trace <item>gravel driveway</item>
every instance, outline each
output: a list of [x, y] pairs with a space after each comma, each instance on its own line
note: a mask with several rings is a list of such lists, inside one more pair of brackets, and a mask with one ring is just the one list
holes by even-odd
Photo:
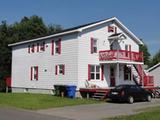
[[128, 115], [137, 113], [137, 110], [143, 108], [151, 107], [156, 106], [160, 106], [160, 99], [154, 99], [150, 102], [138, 102], [133, 104], [121, 103], [104, 103], [100, 104], [84, 105], [74, 106], [59, 108], [48, 109], [44, 110], [39, 110], [35, 112], [46, 115], [50, 115], [54, 116], [61, 117], [69, 119], [78, 120], [100, 120], [104, 118], [114, 117], [117, 116], [124, 115]]

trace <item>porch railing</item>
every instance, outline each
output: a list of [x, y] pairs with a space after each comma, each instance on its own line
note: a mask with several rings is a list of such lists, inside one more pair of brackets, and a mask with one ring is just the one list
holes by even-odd
[[102, 61], [108, 61], [121, 60], [130, 61], [139, 62], [143, 62], [143, 53], [141, 52], [137, 52], [122, 50], [107, 50], [103, 51], [100, 51], [99, 54], [99, 60]]
[[144, 76], [144, 86], [154, 86], [154, 80], [153, 76]]

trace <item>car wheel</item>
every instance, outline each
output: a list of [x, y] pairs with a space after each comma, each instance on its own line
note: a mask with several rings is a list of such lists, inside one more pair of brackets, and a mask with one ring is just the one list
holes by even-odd
[[151, 95], [147, 95], [146, 101], [147, 100], [149, 103], [151, 100]]
[[128, 101], [131, 105], [134, 101], [134, 98], [131, 96], [129, 98], [128, 96]]

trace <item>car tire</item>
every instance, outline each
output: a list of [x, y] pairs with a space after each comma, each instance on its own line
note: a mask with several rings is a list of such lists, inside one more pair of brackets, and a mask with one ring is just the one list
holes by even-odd
[[147, 100], [149, 102], [151, 102], [151, 95], [147, 95], [146, 101]]
[[133, 104], [134, 100], [135, 99], [131, 96], [128, 97], [128, 102], [131, 104]]

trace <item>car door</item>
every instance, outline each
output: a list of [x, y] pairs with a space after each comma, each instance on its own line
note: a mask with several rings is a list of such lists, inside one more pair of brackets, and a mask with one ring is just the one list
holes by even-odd
[[144, 97], [145, 93], [144, 95], [144, 91], [140, 86], [136, 86], [136, 94], [137, 94], [136, 98], [137, 100], [141, 100], [144, 99], [145, 95]]
[[130, 86], [130, 89], [129, 96], [131, 96], [136, 100], [137, 99], [139, 95], [137, 89], [135, 85], [131, 85], [133, 86]]

